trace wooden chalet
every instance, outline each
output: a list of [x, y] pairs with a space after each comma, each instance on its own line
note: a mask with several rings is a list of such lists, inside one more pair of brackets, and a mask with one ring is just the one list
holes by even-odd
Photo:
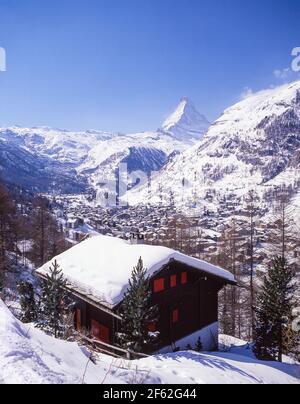
[[[116, 334], [120, 328], [121, 318], [118, 310], [128, 286], [128, 282], [133, 268], [141, 257], [151, 279], [152, 297], [153, 303], [159, 306], [159, 319], [157, 323], [149, 324], [149, 331], [160, 331], [160, 343], [156, 346], [156, 350], [171, 351], [174, 346], [185, 348], [187, 344], [187, 337], [193, 336], [196, 342], [200, 335], [205, 349], [215, 348], [218, 337], [218, 294], [223, 287], [228, 284], [235, 285], [235, 279], [229, 272], [194, 258], [189, 257], [168, 248], [144, 245], [142, 238], [134, 238], [132, 243], [123, 240], [104, 236], [95, 236], [73, 247], [66, 252], [55, 258], [63, 271], [64, 275], [68, 279], [69, 290], [76, 303], [75, 323], [78, 330], [88, 330], [91, 336], [106, 344], [116, 345]], [[51, 261], [37, 271], [40, 276], [44, 276], [50, 267]]]

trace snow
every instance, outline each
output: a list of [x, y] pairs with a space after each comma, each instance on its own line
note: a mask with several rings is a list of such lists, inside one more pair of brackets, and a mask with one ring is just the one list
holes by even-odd
[[[143, 245], [133, 245], [126, 241], [116, 238], [99, 235], [86, 240], [70, 249], [51, 261], [57, 260], [65, 276], [73, 286], [74, 284], [81, 289], [87, 294], [96, 297], [106, 303], [113, 306], [117, 305], [122, 299], [127, 289], [132, 270], [137, 264], [140, 257], [142, 257], [144, 265], [148, 272], [149, 277], [153, 275], [172, 260], [183, 263], [208, 274], [214, 275], [230, 282], [234, 282], [234, 278], [232, 274], [220, 268], [194, 258], [189, 257], [166, 247]], [[39, 269], [37, 273], [46, 274], [52, 262], [49, 262]]]
[[25, 152], [26, 159], [34, 165], [40, 160], [40, 167], [46, 164], [47, 168], [52, 165], [76, 180], [76, 173], [86, 179], [97, 191], [101, 190], [103, 182], [107, 182], [115, 179], [115, 172], [120, 164], [134, 156], [134, 162], [131, 161], [134, 171], [143, 170], [148, 174], [152, 171], [158, 171], [166, 162], [169, 156], [176, 152], [182, 152], [195, 143], [207, 131], [209, 124], [205, 117], [198, 113], [191, 103], [180, 103], [178, 108], [182, 111], [177, 121], [172, 118], [172, 125], [168, 126], [167, 131], [162, 128], [155, 131], [149, 131], [125, 134], [119, 133], [111, 133], [93, 130], [77, 132], [46, 127], [26, 128], [15, 127], [5, 128], [0, 128], [0, 151], [9, 148], [12, 153], [17, 150], [23, 160]]
[[46, 335], [41, 331], [34, 329], [32, 325], [25, 325], [16, 320], [0, 299], [0, 384], [104, 384], [108, 385], [123, 384], [215, 384], [300, 384], [300, 366], [289, 361], [282, 364], [270, 362], [261, 362], [256, 360], [247, 347], [240, 342], [229, 352], [200, 353], [192, 352], [182, 352], [165, 355], [159, 355], [136, 361], [130, 362], [120, 359], [114, 359], [105, 355], [99, 355], [95, 364], [89, 361], [89, 353], [85, 348], [81, 348], [75, 343], [60, 341]]
[[167, 118], [163, 124], [162, 128], [164, 131], [172, 133], [177, 139], [184, 139], [195, 138], [199, 140], [207, 131], [210, 125], [208, 121], [205, 116], [201, 115], [196, 109], [192, 103], [188, 98], [183, 98], [173, 113]]
[[[56, 340], [35, 329], [32, 325], [25, 325], [16, 320], [0, 300], [0, 383], [11, 384], [78, 384], [82, 383], [84, 372], [88, 362], [88, 358], [85, 352], [74, 343], [68, 343]], [[89, 383], [100, 383], [104, 378], [108, 369], [104, 366], [97, 369], [97, 374], [93, 377], [92, 371], [89, 375]], [[108, 383], [119, 383], [120, 381], [109, 375]]]
[[17, 248], [18, 246], [19, 251], [21, 251], [21, 253], [25, 253], [24, 254], [29, 252], [32, 251], [34, 243], [33, 240], [22, 240], [17, 243]]
[[[210, 351], [215, 349], [217, 345], [218, 338], [219, 332], [219, 323], [217, 322], [210, 325], [198, 331], [175, 342], [174, 345], [181, 350], [185, 350], [188, 345], [195, 347], [200, 337], [204, 352], [205, 351]], [[173, 350], [171, 346], [166, 347], [159, 351], [160, 354], [171, 353]]]
[[143, 369], [151, 371], [151, 377], [156, 376], [164, 384], [239, 384], [300, 384], [300, 365], [282, 364], [271, 362], [261, 362], [250, 356], [245, 347], [236, 348], [236, 353], [226, 352], [227, 353], [216, 352], [212, 353], [182, 352], [147, 358], [142, 360], [143, 365]]
[[233, 106], [227, 109], [224, 113], [215, 123], [210, 129], [209, 133], [209, 137], [212, 137], [216, 135], [231, 133], [237, 133], [241, 136], [240, 140], [249, 140], [249, 138], [253, 141], [262, 135], [257, 128], [257, 124], [264, 120], [267, 117], [280, 116], [290, 108], [295, 106], [295, 99], [300, 88], [300, 81], [284, 85], [278, 87], [260, 91], [255, 93]]
[[[152, 180], [150, 190], [148, 186], [140, 186], [129, 191], [126, 200], [133, 206], [147, 202], [155, 204], [168, 204], [172, 193], [176, 206], [188, 209], [196, 202], [200, 208], [204, 204], [208, 209], [217, 210], [220, 205], [220, 201], [232, 193], [241, 198], [254, 188], [261, 197], [267, 191], [277, 186], [284, 185], [293, 187], [300, 178], [297, 156], [297, 141], [291, 148], [288, 143], [299, 136], [297, 130], [300, 120], [300, 81], [266, 90], [253, 94], [235, 105], [227, 109], [217, 121], [211, 125], [208, 131], [201, 140], [168, 163]], [[215, 192], [213, 206], [209, 206], [206, 196], [211, 191]], [[180, 109], [176, 114], [180, 115]]]

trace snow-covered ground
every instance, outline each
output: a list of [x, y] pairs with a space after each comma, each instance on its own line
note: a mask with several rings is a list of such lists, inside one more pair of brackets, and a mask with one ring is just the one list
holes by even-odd
[[76, 344], [56, 340], [35, 329], [29, 325], [24, 325], [14, 318], [4, 304], [0, 300], [0, 383], [21, 384], [114, 384], [118, 383], [135, 384], [153, 383], [158, 384], [261, 384], [300, 384], [300, 366], [287, 360], [285, 364], [261, 362], [255, 360], [251, 352], [243, 342], [227, 337], [222, 338], [224, 345], [233, 345], [228, 352], [205, 353], [185, 352], [154, 356], [143, 360], [130, 362], [123, 360], [117, 360], [105, 355], [100, 355], [96, 364], [91, 362], [87, 351]]

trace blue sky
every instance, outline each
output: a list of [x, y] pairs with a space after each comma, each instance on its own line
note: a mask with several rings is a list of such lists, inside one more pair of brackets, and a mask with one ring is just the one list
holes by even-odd
[[182, 96], [189, 96], [199, 109], [211, 120], [216, 119], [224, 109], [237, 101], [246, 88], [255, 91], [296, 78], [287, 73], [285, 78], [276, 78], [273, 71], [288, 68], [292, 62], [291, 52], [294, 47], [300, 46], [300, 0], [294, 0], [202, 0], [0, 0], [0, 46], [7, 50], [7, 71], [0, 73], [0, 125], [37, 126], [41, 125], [71, 129], [85, 129], [89, 128], [125, 132], [156, 129], [176, 105]]

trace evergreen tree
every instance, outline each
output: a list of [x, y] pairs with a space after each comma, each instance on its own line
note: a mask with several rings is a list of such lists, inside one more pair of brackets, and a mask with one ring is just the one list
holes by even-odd
[[49, 273], [42, 282], [41, 292], [40, 309], [38, 327], [52, 334], [57, 338], [61, 338], [64, 334], [64, 323], [66, 312], [68, 308], [68, 294], [66, 289], [67, 283], [56, 260], [49, 269]]
[[293, 301], [293, 293], [295, 290], [295, 273], [287, 264], [286, 260], [282, 257], [278, 257], [272, 261], [269, 269], [268, 274], [265, 278], [263, 288], [258, 300], [259, 304], [256, 310], [256, 339], [254, 347], [254, 352], [259, 359], [268, 360], [277, 360], [282, 362], [282, 356], [284, 352], [284, 340], [292, 317]]
[[5, 281], [6, 274], [8, 270], [9, 264], [7, 258], [7, 252], [11, 242], [12, 222], [12, 216], [15, 211], [14, 205], [10, 195], [5, 187], [0, 183], [0, 292], [3, 290]]
[[156, 306], [151, 306], [151, 290], [149, 278], [143, 264], [142, 258], [140, 258], [137, 265], [133, 270], [131, 280], [129, 280], [129, 288], [125, 296], [120, 309], [120, 313], [122, 317], [121, 332], [117, 335], [122, 346], [135, 352], [147, 352], [155, 340], [154, 333], [149, 332], [149, 325], [157, 320], [158, 311]]
[[22, 312], [21, 321], [25, 323], [29, 323], [34, 322], [37, 320], [37, 305], [36, 305], [34, 289], [32, 284], [28, 282], [23, 282], [18, 286], [18, 290], [20, 294], [20, 303]]

